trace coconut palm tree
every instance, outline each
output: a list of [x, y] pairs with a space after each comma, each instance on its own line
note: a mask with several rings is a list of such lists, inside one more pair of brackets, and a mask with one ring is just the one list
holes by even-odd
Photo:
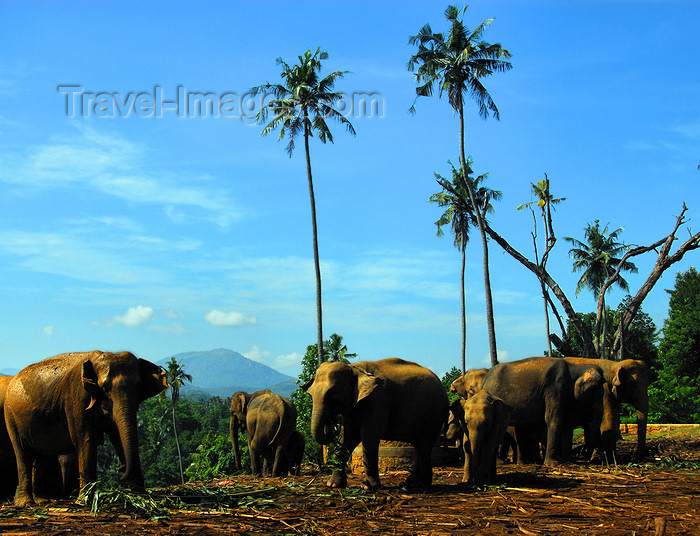
[[454, 244], [461, 253], [460, 289], [461, 293], [461, 327], [462, 331], [461, 362], [462, 374], [466, 374], [466, 324], [465, 279], [466, 251], [470, 230], [476, 220], [476, 211], [470, 200], [464, 177], [472, 183], [472, 188], [476, 197], [478, 210], [483, 213], [492, 213], [494, 209], [490, 202], [491, 199], [498, 200], [502, 197], [502, 192], [484, 187], [480, 184], [488, 177], [487, 173], [474, 178], [470, 176], [473, 172], [471, 168], [473, 162], [471, 158], [467, 161], [467, 172], [463, 173], [461, 169], [457, 170], [451, 163], [452, 182], [435, 172], [436, 180], [443, 190], [430, 196], [429, 201], [437, 204], [441, 207], [446, 207], [445, 211], [436, 222], [438, 238], [444, 234], [443, 229], [444, 225], [450, 225], [454, 238]]
[[[619, 257], [627, 251], [627, 246], [617, 241], [623, 229], [619, 228], [609, 232], [607, 224], [601, 232], [598, 219], [592, 224], [588, 224], [584, 234], [586, 243], [570, 237], [564, 238], [574, 246], [569, 252], [574, 261], [573, 272], [583, 271], [576, 288], [576, 297], [585, 289], [592, 290], [595, 300], [599, 299], [601, 290], [606, 281], [613, 275], [621, 262]], [[606, 358], [606, 351], [605, 347], [607, 318], [604, 294], [602, 300], [602, 323], [600, 317], [596, 323], [595, 341], [598, 346], [597, 350], [602, 358]], [[631, 261], [623, 261], [622, 270], [637, 274], [637, 267]], [[620, 274], [614, 283], [621, 289], [625, 291], [630, 290], [627, 282]], [[602, 338], [600, 332], [601, 322], [603, 327]]]
[[[566, 200], [566, 198], [555, 198], [551, 195], [549, 181], [546, 173], [545, 179], [536, 183], [531, 183], [531, 191], [533, 196], [536, 200], [536, 206], [539, 207], [542, 220], [545, 238], [545, 248], [541, 261], [539, 257], [537, 243], [537, 220], [535, 217], [535, 212], [532, 207], [535, 201], [531, 201], [518, 206], [516, 210], [522, 210], [528, 208], [532, 211], [534, 223], [534, 230], [532, 234], [535, 253], [535, 262], [545, 267], [548, 259], [548, 255], [556, 240], [554, 233], [552, 224], [551, 211], [552, 207]], [[548, 356], [553, 356], [552, 343], [550, 337], [549, 302], [551, 301], [545, 283], [540, 279], [541, 290], [543, 296], [545, 320], [546, 340], [548, 347]], [[556, 309], [552, 306], [552, 310], [559, 319]], [[562, 336], [567, 335], [562, 327]]]
[[[464, 115], [464, 103], [467, 98], [473, 98], [479, 106], [479, 115], [485, 119], [491, 114], [499, 120], [499, 111], [480, 79], [495, 73], [509, 70], [512, 66], [507, 60], [511, 54], [499, 44], [491, 44], [481, 40], [484, 32], [494, 19], [485, 20], [470, 32], [462, 21], [468, 7], [459, 9], [451, 4], [444, 13], [451, 26], [447, 34], [433, 32], [429, 24], [424, 25], [415, 36], [409, 37], [409, 43], [419, 48], [408, 62], [408, 70], [415, 71], [416, 99], [421, 96], [431, 96], [436, 85], [440, 87], [439, 96], [446, 94], [449, 102], [459, 118], [460, 167], [466, 170]], [[481, 236], [484, 255], [484, 278], [486, 302], [486, 312], [492, 365], [498, 363], [488, 260], [487, 238], [481, 214], [476, 210], [476, 219]], [[475, 193], [470, 182], [466, 181], [470, 201], [473, 206], [477, 206]], [[415, 102], [410, 110], [415, 113]]]
[[180, 395], [180, 389], [185, 382], [192, 382], [192, 376], [184, 372], [184, 366], [173, 356], [167, 364], [166, 373], [167, 384], [170, 389], [170, 395], [174, 433], [178, 455], [181, 478], [182, 483], [184, 484], [184, 473], [180, 446], [178, 437], [175, 411]]
[[303, 55], [298, 57], [299, 63], [291, 66], [280, 58], [276, 59], [276, 64], [282, 67], [282, 84], [267, 83], [251, 88], [250, 92], [253, 96], [262, 94], [274, 97], [259, 112], [257, 116], [258, 123], [264, 123], [271, 113], [272, 118], [264, 127], [261, 133], [264, 136], [279, 128], [279, 140], [288, 138], [287, 153], [291, 157], [295, 147], [295, 141], [298, 135], [303, 134], [305, 151], [307, 175], [311, 209], [314, 259], [316, 280], [317, 336], [318, 362], [322, 363], [323, 349], [321, 285], [321, 278], [317, 232], [316, 213], [309, 144], [309, 138], [315, 134], [322, 143], [333, 142], [333, 137], [326, 120], [331, 119], [345, 126], [348, 132], [355, 136], [354, 126], [333, 106], [342, 98], [342, 93], [332, 91], [334, 84], [345, 75], [348, 71], [334, 71], [322, 78], [320, 77], [321, 61], [328, 58], [327, 52], [322, 52], [320, 47], [312, 54], [309, 49]]

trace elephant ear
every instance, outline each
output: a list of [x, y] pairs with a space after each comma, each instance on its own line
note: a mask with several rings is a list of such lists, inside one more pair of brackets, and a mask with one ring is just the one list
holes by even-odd
[[[234, 394], [232, 398], [232, 409], [236, 405], [240, 408], [241, 415], [245, 415], [247, 402], [245, 394], [241, 392], [237, 392], [239, 393]], [[231, 412], [233, 415], [234, 411], [232, 410]]]
[[363, 400], [379, 389], [383, 388], [384, 382], [383, 380], [362, 369], [356, 368], [357, 372], [357, 388], [355, 394], [354, 406], [356, 406]]
[[574, 397], [578, 400], [583, 398], [593, 393], [602, 386], [604, 380], [599, 370], [595, 368], [591, 368], [587, 370], [576, 380], [574, 388]]
[[93, 363], [89, 360], [82, 363], [82, 381], [84, 389], [90, 396], [90, 401], [86, 409], [86, 411], [91, 409], [96, 403], [102, 393], [102, 389], [99, 387], [97, 375], [94, 369]]
[[303, 391], [308, 392], [309, 387], [312, 385], [315, 379], [315, 376], [300, 386]]
[[141, 402], [160, 393], [168, 387], [165, 371], [159, 366], [151, 362], [144, 359], [138, 358], [138, 364], [141, 381], [141, 385], [139, 393], [140, 402]]

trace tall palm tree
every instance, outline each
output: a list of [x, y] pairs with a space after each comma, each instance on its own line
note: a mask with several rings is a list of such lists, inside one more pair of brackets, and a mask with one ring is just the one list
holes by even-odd
[[184, 372], [184, 366], [173, 356], [167, 364], [166, 375], [167, 382], [170, 389], [170, 394], [173, 424], [173, 427], [178, 455], [181, 478], [182, 483], [184, 484], [184, 474], [181, 451], [178, 437], [175, 410], [180, 397], [180, 389], [185, 382], [192, 382], [192, 376]]
[[334, 71], [321, 79], [321, 61], [328, 58], [327, 52], [322, 52], [319, 46], [313, 54], [308, 49], [303, 56], [298, 57], [299, 63], [290, 67], [281, 57], [276, 59], [276, 64], [282, 67], [282, 84], [267, 83], [251, 88], [250, 93], [254, 96], [260, 94], [270, 95], [274, 97], [266, 106], [261, 108], [257, 116], [258, 123], [264, 123], [271, 113], [273, 118], [264, 126], [261, 134], [264, 136], [279, 128], [279, 141], [286, 136], [289, 140], [285, 150], [291, 158], [295, 145], [295, 138], [303, 133], [306, 161], [307, 176], [311, 209], [314, 258], [316, 281], [317, 335], [318, 360], [321, 364], [323, 353], [321, 283], [320, 263], [319, 259], [315, 202], [309, 146], [309, 138], [316, 134], [322, 143], [333, 142], [333, 137], [326, 120], [331, 119], [345, 126], [348, 132], [355, 136], [354, 126], [333, 106], [342, 98], [342, 93], [332, 91], [335, 82], [343, 77], [349, 71]]
[[[533, 242], [535, 253], [535, 262], [545, 267], [547, 261], [549, 252], [553, 246], [556, 239], [554, 233], [552, 223], [551, 212], [552, 206], [557, 204], [566, 200], [566, 198], [555, 198], [550, 194], [548, 175], [545, 173], [545, 179], [536, 183], [531, 183], [531, 190], [532, 194], [537, 201], [535, 206], [539, 207], [542, 220], [545, 237], [545, 250], [540, 262], [537, 245], [537, 223], [534, 210], [531, 206], [536, 203], [533, 201], [523, 204], [517, 207], [518, 211], [528, 207], [532, 211], [534, 223]], [[545, 283], [540, 279], [541, 290], [543, 296], [545, 320], [546, 340], [548, 347], [548, 356], [553, 356], [552, 343], [550, 337], [549, 302], [551, 301]], [[556, 315], [556, 308], [552, 307], [552, 308]], [[565, 335], [563, 328], [561, 336]]]
[[465, 284], [466, 247], [469, 240], [470, 229], [475, 221], [477, 211], [471, 203], [465, 181], [470, 181], [476, 197], [478, 210], [484, 213], [492, 213], [494, 209], [490, 202], [491, 199], [498, 200], [502, 197], [502, 192], [484, 187], [480, 184], [488, 177], [487, 173], [474, 178], [470, 177], [473, 172], [471, 168], [473, 162], [471, 158], [467, 161], [467, 172], [465, 173], [451, 165], [452, 178], [451, 182], [435, 172], [436, 181], [443, 187], [442, 191], [431, 195], [429, 201], [437, 204], [441, 207], [446, 207], [445, 211], [436, 222], [438, 238], [444, 234], [442, 227], [450, 224], [454, 238], [454, 244], [461, 253], [460, 289], [461, 293], [461, 327], [462, 331], [461, 362], [462, 374], [466, 374], [466, 317]]
[[[621, 262], [620, 255], [627, 251], [627, 246], [617, 241], [623, 229], [619, 228], [609, 232], [607, 224], [601, 232], [598, 219], [592, 224], [588, 224], [584, 234], [586, 243], [570, 237], [564, 238], [574, 246], [569, 252], [574, 261], [573, 266], [573, 272], [583, 271], [576, 288], [576, 297], [585, 289], [592, 290], [595, 299], [599, 300], [601, 290], [604, 284], [615, 272]], [[596, 325], [595, 342], [599, 345], [597, 349], [602, 359], [606, 357], [605, 341], [607, 333], [607, 318], [604, 294], [602, 300], [602, 319], [597, 319]], [[637, 267], [631, 261], [623, 261], [622, 270], [637, 274]], [[625, 291], [630, 290], [627, 282], [620, 274], [614, 283], [621, 289]], [[600, 327], [602, 322], [603, 332], [601, 338]]]
[[[505, 72], [513, 67], [507, 60], [511, 54], [499, 44], [491, 44], [481, 40], [485, 31], [494, 19], [487, 19], [470, 32], [462, 22], [467, 9], [466, 5], [461, 11], [455, 6], [449, 5], [444, 13], [451, 26], [447, 34], [433, 32], [427, 23], [416, 35], [409, 38], [409, 43], [418, 46], [418, 50], [408, 61], [408, 70], [415, 71], [416, 99], [421, 96], [432, 96], [435, 84], [440, 88], [440, 98], [445, 92], [450, 104], [459, 117], [460, 167], [466, 170], [464, 115], [464, 101], [469, 97], [475, 99], [479, 107], [479, 115], [486, 120], [490, 113], [499, 120], [499, 111], [480, 79], [496, 72]], [[477, 223], [481, 236], [484, 254], [484, 278], [486, 302], [486, 312], [492, 365], [498, 363], [488, 260], [487, 238], [481, 214], [476, 210]], [[470, 202], [476, 207], [476, 197], [470, 182], [466, 181]], [[415, 112], [415, 102], [410, 111]]]

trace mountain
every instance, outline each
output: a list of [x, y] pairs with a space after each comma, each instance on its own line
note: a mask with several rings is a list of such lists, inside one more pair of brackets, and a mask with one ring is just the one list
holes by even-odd
[[0, 375], [12, 376], [17, 374], [19, 371], [19, 369], [11, 368], [0, 369]]
[[[181, 353], [174, 356], [176, 360], [185, 365], [184, 370], [193, 377], [192, 383], [185, 384], [182, 389], [183, 396], [201, 396], [202, 392], [213, 396], [228, 397], [238, 391], [253, 392], [257, 390], [268, 388], [282, 396], [289, 396], [296, 388], [296, 379], [281, 373], [261, 363], [251, 360], [236, 352], [224, 348], [208, 351], [200, 351]], [[157, 362], [166, 368], [170, 357]]]

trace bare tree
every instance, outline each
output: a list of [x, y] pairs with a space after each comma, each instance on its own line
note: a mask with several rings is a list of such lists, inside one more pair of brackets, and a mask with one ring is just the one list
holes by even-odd
[[[626, 261], [633, 257], [658, 249], [657, 261], [647, 279], [621, 315], [619, 327], [615, 337], [612, 353], [617, 361], [624, 358], [624, 337], [643, 301], [666, 269], [683, 258], [686, 253], [700, 247], [700, 232], [694, 234], [689, 230], [689, 238], [672, 254], [671, 249], [677, 239], [676, 234], [681, 226], [686, 222], [685, 215], [687, 208], [684, 202], [680, 215], [676, 217], [676, 223], [669, 234], [648, 246], [631, 247], [620, 261]], [[566, 295], [541, 263], [534, 263], [514, 248], [486, 222], [485, 231], [495, 241], [510, 255], [528, 269], [551, 290], [562, 306], [568, 318], [575, 326], [581, 338], [584, 356], [596, 356], [596, 351], [591, 332], [578, 316]], [[615, 282], [620, 274], [616, 271], [605, 282], [601, 288], [602, 293]], [[597, 317], [602, 317], [602, 306], [599, 294]], [[561, 342], [559, 338], [549, 335], [553, 343], [559, 347]], [[551, 212], [547, 216], [547, 225], [552, 226]]]

